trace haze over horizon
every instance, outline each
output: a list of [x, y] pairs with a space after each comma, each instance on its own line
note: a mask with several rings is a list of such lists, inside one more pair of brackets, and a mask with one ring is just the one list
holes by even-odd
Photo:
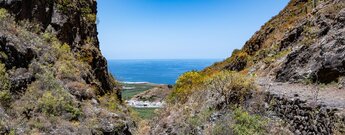
[[288, 2], [288, 0], [274, 0], [258, 1], [254, 0], [236, 1], [229, 1], [221, 0], [217, 1], [207, 0], [173, 0], [169, 1], [165, 0], [135, 0], [131, 1], [123, 0], [110, 1], [100, 0], [98, 3], [98, 12], [99, 20], [98, 27], [101, 51], [107, 59], [224, 59], [231, 55], [232, 50], [241, 48], [248, 39], [266, 22], [274, 16], [278, 14]]

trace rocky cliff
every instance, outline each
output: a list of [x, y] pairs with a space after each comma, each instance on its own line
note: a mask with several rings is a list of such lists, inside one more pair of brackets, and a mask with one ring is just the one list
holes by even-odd
[[115, 80], [108, 72], [107, 63], [100, 51], [96, 25], [97, 19], [97, 5], [96, 0], [0, 0], [0, 100], [1, 104], [0, 109], [0, 134], [39, 134], [43, 133], [52, 134], [104, 134], [108, 133], [117, 134], [131, 134], [130, 127], [134, 126], [133, 122], [129, 117], [129, 112], [122, 104], [118, 85]]
[[2, 0], [0, 2], [0, 6], [6, 9], [13, 15], [16, 22], [26, 23], [33, 26], [28, 26], [34, 33], [38, 34], [46, 32], [55, 35], [58, 40], [69, 45], [72, 52], [78, 54], [91, 68], [93, 77], [89, 76], [84, 79], [90, 83], [97, 81], [99, 82], [99, 86], [105, 91], [114, 89], [115, 85], [109, 80], [110, 77], [107, 70], [107, 62], [101, 54], [99, 48], [99, 42], [97, 36], [98, 34], [96, 24], [97, 5], [95, 1], [91, 0], [83, 0], [79, 1], [67, 0], [57, 0], [53, 1], [43, 0], [30, 0], [20, 1]]
[[307, 81], [319, 83], [324, 83], [339, 82], [340, 86], [343, 82], [342, 76], [344, 76], [344, 53], [343, 49], [344, 41], [344, 8], [344, 1], [340, 0], [317, 0], [317, 4], [314, 8], [311, 0], [291, 0], [289, 4], [276, 16], [269, 21], [247, 41], [241, 50], [235, 50], [230, 58], [214, 65], [204, 71], [220, 70], [225, 69], [240, 71], [253, 74], [264, 75], [271, 75], [275, 80], [283, 82], [302, 82]]

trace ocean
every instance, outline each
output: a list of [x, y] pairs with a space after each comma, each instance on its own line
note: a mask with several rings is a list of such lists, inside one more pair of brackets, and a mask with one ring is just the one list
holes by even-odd
[[108, 60], [108, 65], [109, 69], [113, 76], [118, 80], [122, 82], [146, 82], [160, 84], [174, 84], [179, 76], [185, 72], [196, 70], [201, 70], [209, 66], [218, 61], [221, 61], [221, 59], [198, 59], [192, 60], [190, 59], [182, 60], [177, 60]]

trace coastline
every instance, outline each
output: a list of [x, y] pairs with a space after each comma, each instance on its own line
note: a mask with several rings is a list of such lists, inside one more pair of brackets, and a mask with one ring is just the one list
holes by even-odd
[[161, 95], [161, 93], [168, 93], [167, 91], [173, 87], [171, 85], [163, 84], [158, 84], [147, 82], [119, 82], [123, 85], [122, 87], [123, 89], [122, 94], [124, 98], [125, 103], [129, 106], [135, 108], [163, 108], [165, 104], [164, 100], [166, 95]]

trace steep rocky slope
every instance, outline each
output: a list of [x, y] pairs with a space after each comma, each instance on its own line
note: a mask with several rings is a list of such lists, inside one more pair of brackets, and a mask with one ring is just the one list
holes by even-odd
[[343, 83], [342, 78], [344, 75], [344, 53], [343, 49], [344, 41], [344, 1], [340, 0], [326, 0], [322, 1], [318, 0], [317, 6], [313, 8], [311, 0], [292, 0], [278, 15], [274, 17], [261, 28], [261, 30], [255, 33], [252, 38], [247, 41], [242, 49], [234, 51], [231, 57], [224, 61], [216, 64], [205, 70], [206, 72], [209, 71], [226, 69], [240, 71], [247, 73], [255, 73], [259, 75], [273, 75], [275, 80], [285, 82], [299, 82], [308, 81], [322, 83], [327, 83], [336, 82]]
[[135, 126], [133, 122], [129, 116], [129, 112], [122, 103], [119, 90], [119, 86], [115, 80], [108, 72], [107, 63], [105, 59], [100, 52], [96, 26], [97, 2], [92, 0], [0, 0], [0, 117], [0, 134], [78, 134], [131, 134], [131, 128]]
[[74, 1], [72, 0], [56, 0], [52, 1], [44, 0], [12, 1], [8, 0], [2, 0], [0, 3], [0, 7], [7, 9], [14, 17], [16, 22], [25, 23], [33, 26], [23, 26], [28, 28], [34, 33], [48, 32], [56, 36], [60, 42], [68, 44], [74, 53], [78, 53], [83, 61], [90, 65], [93, 73], [93, 77], [89, 76], [84, 79], [89, 82], [96, 82], [92, 79], [99, 80], [99, 86], [104, 90], [112, 90], [116, 86], [110, 82], [108, 73], [106, 61], [99, 51], [99, 44], [97, 36], [96, 17], [97, 11], [96, 6], [96, 2], [89, 0]]
[[167, 101], [168, 105], [157, 118], [150, 122], [150, 126], [145, 126], [139, 130], [141, 134], [269, 134], [345, 134], [345, 119], [344, 96], [344, 86], [345, 24], [344, 16], [345, 10], [345, 0], [320, 0], [314, 5], [312, 0], [291, 0], [287, 6], [277, 15], [261, 27], [245, 44], [242, 49], [234, 51], [231, 57], [221, 62], [216, 63], [200, 72], [187, 72], [179, 78]]

